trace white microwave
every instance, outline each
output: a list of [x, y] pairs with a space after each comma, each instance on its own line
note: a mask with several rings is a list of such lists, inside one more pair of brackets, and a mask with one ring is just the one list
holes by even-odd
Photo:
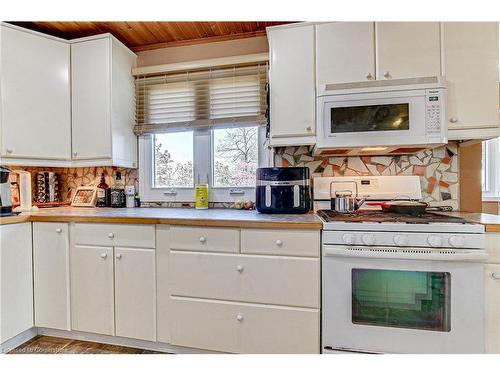
[[417, 79], [382, 81], [377, 81], [349, 84], [326, 85], [317, 98], [317, 141], [314, 151], [316, 155], [405, 154], [415, 153], [425, 148], [435, 147], [447, 143], [446, 107], [446, 88], [437, 76], [424, 79]]

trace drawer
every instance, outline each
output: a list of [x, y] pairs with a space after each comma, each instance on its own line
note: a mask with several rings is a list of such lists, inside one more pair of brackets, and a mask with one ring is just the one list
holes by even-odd
[[485, 234], [486, 246], [486, 250], [489, 256], [487, 262], [490, 263], [496, 264], [500, 264], [500, 233], [487, 233]]
[[319, 257], [320, 251], [320, 232], [312, 230], [287, 230], [265, 229], [241, 229], [241, 248], [242, 253], [253, 254], [302, 256], [315, 257]]
[[76, 223], [74, 231], [74, 244], [79, 245], [108, 246], [139, 247], [144, 248], [155, 248], [155, 225], [116, 224], [82, 223]]
[[319, 259], [265, 256], [218, 254], [208, 254], [196, 252], [171, 251], [169, 261], [169, 282], [171, 295], [247, 302], [319, 308], [320, 304], [320, 266]]
[[319, 311], [314, 309], [303, 309], [264, 305], [234, 303], [222, 301], [214, 301], [172, 297], [172, 321], [171, 344], [217, 351], [239, 353], [319, 353]]
[[170, 226], [170, 249], [175, 250], [199, 251], [233, 253], [239, 253], [239, 229], [235, 228], [224, 228], [180, 226]]

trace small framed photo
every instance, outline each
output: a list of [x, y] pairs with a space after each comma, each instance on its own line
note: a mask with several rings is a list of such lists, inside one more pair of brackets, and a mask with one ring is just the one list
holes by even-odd
[[97, 199], [97, 187], [89, 186], [82, 186], [78, 187], [72, 199], [71, 206], [80, 207], [95, 207]]

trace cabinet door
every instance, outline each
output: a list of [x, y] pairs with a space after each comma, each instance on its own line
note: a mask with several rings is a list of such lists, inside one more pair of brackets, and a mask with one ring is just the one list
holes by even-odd
[[32, 260], [31, 223], [22, 223], [20, 224], [0, 225], [0, 343], [12, 338], [33, 326], [33, 305]]
[[376, 49], [377, 79], [391, 79], [421, 77], [440, 76], [441, 74], [440, 41], [440, 26], [439, 22], [378, 22], [376, 25]]
[[485, 268], [485, 346], [486, 352], [500, 354], [500, 265], [492, 264], [486, 264]]
[[448, 83], [447, 107], [449, 130], [456, 129], [490, 127], [499, 127], [498, 111], [499, 99], [499, 75], [498, 71], [499, 55], [499, 31], [497, 22], [444, 22], [443, 27], [443, 55], [444, 75]]
[[42, 223], [37, 222], [33, 224], [33, 248], [34, 280], [34, 294], [35, 326], [40, 327], [69, 330], [70, 329], [69, 302], [69, 232], [67, 223]]
[[315, 77], [314, 54], [314, 25], [269, 30], [268, 35], [270, 46], [270, 117], [271, 137], [290, 137], [311, 136], [315, 135]]
[[317, 89], [321, 90], [324, 85], [329, 84], [364, 81], [368, 80], [375, 79], [374, 23], [372, 22], [336, 22], [316, 25], [316, 61]]
[[74, 246], [71, 251], [70, 263], [71, 295], [71, 317], [73, 330], [87, 332], [110, 335], [114, 335], [114, 304], [113, 281], [113, 247], [108, 247]]
[[151, 341], [156, 341], [156, 304], [155, 281], [155, 251], [152, 249], [138, 249], [115, 247], [115, 294], [116, 336], [139, 339]]
[[20, 31], [7, 26], [1, 25], [1, 69], [2, 91], [2, 136], [1, 155], [5, 157], [40, 159], [57, 159], [62, 160], [71, 158], [70, 85], [69, 80], [70, 48], [68, 43], [29, 32]]
[[92, 159], [111, 158], [111, 108], [110, 75], [110, 38], [104, 38], [80, 42], [71, 44], [72, 90], [72, 143], [73, 159], [77, 160], [86, 159]]

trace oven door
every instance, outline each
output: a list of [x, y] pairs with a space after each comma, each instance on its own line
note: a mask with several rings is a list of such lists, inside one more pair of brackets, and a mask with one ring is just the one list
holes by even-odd
[[356, 147], [427, 144], [426, 129], [426, 90], [413, 90], [408, 91], [385, 92], [327, 96], [318, 98], [318, 112], [318, 118], [322, 119], [318, 129], [323, 132], [319, 147]]
[[483, 264], [463, 261], [391, 259], [387, 252], [382, 252], [378, 259], [371, 248], [369, 256], [363, 256], [361, 247], [358, 256], [335, 256], [335, 249], [343, 246], [324, 245], [322, 298], [322, 345], [324, 349], [393, 353], [480, 353], [484, 352]]

